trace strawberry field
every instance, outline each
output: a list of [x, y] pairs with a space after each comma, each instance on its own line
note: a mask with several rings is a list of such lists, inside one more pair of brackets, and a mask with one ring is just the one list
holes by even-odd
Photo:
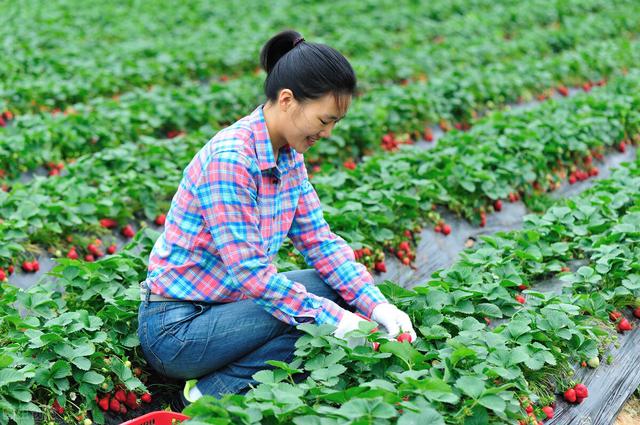
[[[412, 342], [388, 341], [370, 327], [359, 331], [368, 343], [354, 348], [332, 336], [333, 326], [304, 324], [293, 363], [271, 362], [247, 394], [202, 398], [185, 409], [189, 424], [578, 424], [612, 424], [627, 398], [639, 387], [640, 297], [640, 144], [640, 8], [635, 0], [496, 1], [482, 0], [295, 2], [285, 0], [265, 3], [153, 0], [88, 4], [75, 0], [8, 3], [1, 18], [0, 108], [0, 424], [119, 424], [151, 411], [166, 409], [184, 383], [163, 378], [145, 362], [137, 335], [140, 282], [146, 278], [150, 251], [161, 232], [184, 168], [213, 135], [262, 104], [265, 73], [258, 67], [259, 49], [279, 29], [294, 28], [308, 40], [332, 45], [349, 59], [358, 77], [359, 93], [330, 138], [320, 141], [304, 157], [330, 229], [348, 242], [388, 299], [410, 315], [419, 338]], [[309, 267], [290, 242], [285, 242], [275, 260], [279, 272]]]

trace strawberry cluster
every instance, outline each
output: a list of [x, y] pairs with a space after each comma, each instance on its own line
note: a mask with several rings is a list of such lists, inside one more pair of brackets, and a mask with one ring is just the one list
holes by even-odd
[[[543, 424], [542, 420], [539, 420], [536, 414], [536, 410], [535, 405], [528, 400], [525, 399], [521, 404], [524, 408], [527, 418], [519, 421], [519, 425], [526, 425], [530, 424], [541, 425]], [[548, 420], [553, 418], [555, 413], [555, 402], [544, 406], [539, 409], [537, 413], [544, 416], [543, 420]]]
[[8, 276], [10, 276], [14, 271], [14, 267], [11, 263], [7, 268], [6, 272], [1, 266], [0, 269], [0, 282], [7, 282], [8, 280]]
[[565, 400], [569, 403], [576, 404], [580, 404], [584, 399], [588, 397], [588, 390], [586, 386], [582, 383], [578, 383], [571, 387], [566, 390], [563, 395]]
[[[624, 333], [625, 331], [629, 331], [633, 329], [633, 325], [629, 321], [628, 319], [624, 317], [622, 313], [616, 310], [609, 313], [609, 317], [612, 322], [616, 323], [616, 327], [619, 332]], [[634, 310], [634, 315], [636, 315], [636, 311], [639, 309]], [[640, 311], [637, 312], [640, 314]]]
[[5, 127], [8, 121], [12, 120], [14, 117], [13, 113], [11, 111], [7, 110], [6, 110], [0, 114], [0, 127]]
[[384, 253], [379, 248], [373, 251], [368, 247], [363, 247], [363, 248], [354, 250], [354, 254], [357, 261], [359, 261], [365, 265], [369, 269], [373, 269], [378, 272], [382, 273], [386, 272], [386, 266], [384, 260]]
[[411, 138], [409, 134], [403, 134], [396, 136], [392, 131], [382, 136], [381, 145], [382, 149], [386, 151], [392, 152], [397, 150], [401, 144], [413, 144], [413, 140]]
[[50, 161], [45, 164], [45, 165], [48, 170], [48, 175], [51, 176], [59, 175], [60, 173], [64, 168], [64, 163], [62, 162], [55, 163], [55, 162]]
[[122, 415], [127, 414], [128, 410], [137, 410], [140, 406], [141, 402], [148, 403], [152, 403], [152, 397], [150, 393], [144, 393], [138, 399], [138, 395], [132, 391], [125, 391], [124, 387], [119, 387], [114, 392], [96, 396], [95, 400], [101, 410], [105, 411], [105, 412], [109, 410], [115, 413], [122, 414]]

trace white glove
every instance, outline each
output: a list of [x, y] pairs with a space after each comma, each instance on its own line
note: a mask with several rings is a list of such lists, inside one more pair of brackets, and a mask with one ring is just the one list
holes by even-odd
[[390, 337], [396, 337], [401, 332], [408, 332], [411, 336], [411, 342], [415, 341], [417, 337], [410, 320], [409, 316], [394, 305], [389, 303], [382, 303], [375, 307], [370, 318], [383, 326], [387, 331]]
[[345, 334], [351, 331], [359, 329], [359, 322], [366, 322], [366, 320], [347, 310], [345, 310], [342, 318], [338, 324], [337, 329], [333, 333], [334, 336], [341, 339], [345, 339], [348, 343], [348, 346], [352, 348], [359, 345], [363, 345], [365, 342], [365, 337], [351, 337], [345, 338]]

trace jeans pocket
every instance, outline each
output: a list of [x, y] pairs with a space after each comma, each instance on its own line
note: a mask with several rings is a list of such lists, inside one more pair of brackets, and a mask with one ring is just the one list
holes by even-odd
[[163, 363], [161, 360], [156, 354], [153, 349], [149, 344], [148, 327], [148, 322], [140, 322], [138, 330], [138, 335], [143, 355], [147, 362], [151, 367], [162, 375], [166, 375], [166, 371]]
[[161, 322], [161, 333], [170, 335], [182, 343], [192, 339], [188, 333], [190, 322], [203, 313], [209, 307], [205, 304], [197, 302], [168, 302], [163, 312]]

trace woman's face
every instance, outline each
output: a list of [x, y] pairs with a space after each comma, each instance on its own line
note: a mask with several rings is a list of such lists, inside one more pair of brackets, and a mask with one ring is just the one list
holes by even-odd
[[295, 101], [293, 106], [290, 110], [288, 122], [283, 127], [283, 135], [289, 145], [299, 153], [303, 154], [320, 139], [330, 137], [332, 131], [336, 123], [343, 118], [347, 111], [351, 101], [351, 95], [345, 95], [337, 97], [332, 94], [328, 94], [318, 99], [310, 100], [302, 103]]

